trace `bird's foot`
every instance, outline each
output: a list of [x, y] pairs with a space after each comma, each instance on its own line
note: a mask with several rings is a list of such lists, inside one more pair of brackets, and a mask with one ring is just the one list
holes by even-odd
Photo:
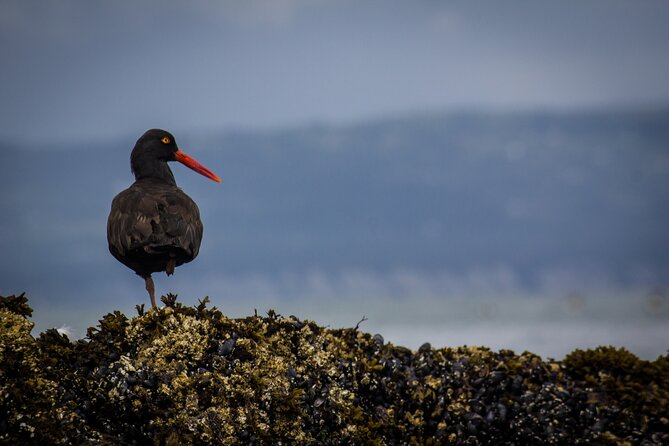
[[173, 275], [175, 270], [176, 264], [176, 260], [174, 257], [170, 257], [167, 263], [166, 268], [166, 272], [168, 276]]

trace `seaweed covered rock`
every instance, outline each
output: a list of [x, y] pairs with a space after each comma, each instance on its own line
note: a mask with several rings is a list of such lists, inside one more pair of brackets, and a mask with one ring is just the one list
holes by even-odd
[[19, 296], [0, 296], [0, 444], [67, 444], [70, 438], [78, 436], [76, 431], [79, 426], [76, 415], [61, 404], [63, 400], [63, 392], [58, 379], [51, 379], [44, 363], [41, 349], [30, 333], [34, 325], [27, 318], [33, 313], [27, 303], [27, 298], [23, 294]]
[[533, 354], [468, 347], [433, 349], [428, 343], [415, 352], [385, 342], [380, 335], [373, 336], [355, 328], [330, 330], [292, 316], [283, 317], [270, 310], [267, 315], [232, 320], [215, 308], [207, 308], [207, 298], [194, 308], [181, 305], [172, 294], [162, 297], [166, 307], [129, 318], [117, 311], [104, 316], [97, 327], [89, 329], [86, 339], [73, 342], [52, 329], [35, 338], [30, 335], [30, 311], [24, 295], [0, 299], [0, 442], [7, 444], [304, 444], [667, 444], [669, 440], [669, 359], [665, 356], [645, 362], [623, 349], [603, 348], [574, 352], [561, 361], [545, 361]]

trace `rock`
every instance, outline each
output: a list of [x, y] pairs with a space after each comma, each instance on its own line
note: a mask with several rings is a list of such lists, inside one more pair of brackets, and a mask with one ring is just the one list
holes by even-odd
[[88, 329], [88, 340], [73, 342], [53, 329], [32, 338], [31, 310], [24, 296], [0, 297], [0, 444], [364, 444], [669, 444], [669, 357], [663, 356], [654, 361], [644, 361], [623, 349], [607, 347], [575, 351], [561, 361], [546, 361], [528, 352], [518, 355], [508, 350], [495, 352], [483, 347], [434, 348], [427, 342], [416, 352], [384, 342], [383, 337], [362, 332], [357, 328], [331, 330], [293, 316], [286, 318], [271, 310], [266, 317], [229, 318], [214, 308], [206, 308], [207, 298], [194, 308], [182, 306], [172, 294], [163, 299], [170, 307], [129, 318], [117, 311], [101, 318], [99, 326]]

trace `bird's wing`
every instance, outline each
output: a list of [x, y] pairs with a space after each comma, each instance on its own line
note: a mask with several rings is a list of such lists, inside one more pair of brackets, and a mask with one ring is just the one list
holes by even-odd
[[129, 251], [142, 248], [148, 252], [156, 252], [178, 248], [183, 250], [189, 257], [194, 258], [198, 253], [203, 230], [197, 205], [176, 186], [167, 188], [162, 185], [158, 187], [144, 183], [142, 187], [132, 186], [119, 194], [114, 198], [108, 220], [107, 233], [110, 249], [114, 248], [121, 256]]
[[192, 199], [175, 186], [174, 191], [163, 196], [165, 206], [159, 209], [161, 218], [159, 226], [164, 233], [171, 244], [182, 249], [192, 258], [196, 257], [198, 253], [203, 233], [203, 226], [200, 219], [199, 209]]

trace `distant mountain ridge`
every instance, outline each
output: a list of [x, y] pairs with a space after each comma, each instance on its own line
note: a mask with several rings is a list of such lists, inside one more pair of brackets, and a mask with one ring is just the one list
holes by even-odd
[[[191, 268], [196, 272], [273, 275], [287, 272], [361, 270], [379, 272], [399, 270], [467, 272], [478, 268], [509, 268], [526, 287], [538, 286], [543, 270], [568, 269], [619, 283], [637, 282], [664, 287], [669, 270], [669, 136], [669, 110], [631, 112], [430, 114], [388, 119], [347, 126], [315, 125], [275, 131], [175, 135], [182, 147], [222, 176], [222, 186], [212, 185], [178, 165], [173, 167], [178, 184], [199, 203], [205, 225], [203, 251]], [[58, 148], [36, 147], [17, 149], [1, 144], [0, 239], [0, 282], [6, 292], [20, 292], [36, 281], [66, 288], [71, 282], [101, 284], [121, 274], [106, 250], [105, 222], [112, 197], [132, 182], [128, 159], [134, 140]]]

